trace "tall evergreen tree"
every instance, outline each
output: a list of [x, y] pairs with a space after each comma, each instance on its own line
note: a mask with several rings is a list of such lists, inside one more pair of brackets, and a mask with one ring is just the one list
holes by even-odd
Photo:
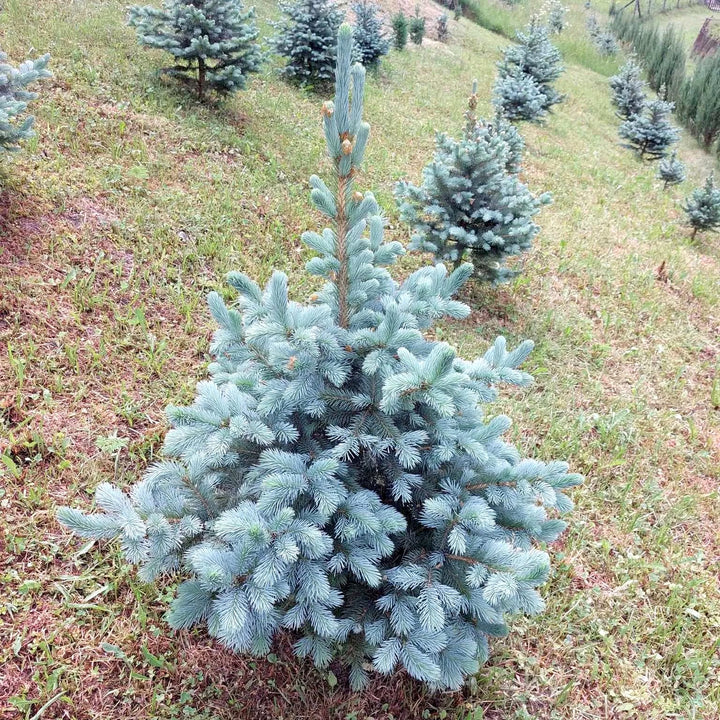
[[622, 124], [619, 129], [620, 137], [627, 141], [627, 146], [636, 151], [641, 158], [647, 156], [650, 160], [655, 160], [665, 156], [670, 146], [679, 139], [679, 132], [670, 122], [669, 117], [673, 107], [672, 103], [658, 99], [647, 103], [642, 113], [631, 117]]
[[458, 141], [444, 134], [437, 135], [434, 160], [423, 170], [423, 183], [419, 187], [407, 182], [398, 184], [397, 195], [402, 219], [410, 225], [414, 231], [410, 248], [433, 252], [438, 262], [451, 261], [456, 268], [469, 259], [473, 263], [475, 277], [496, 284], [509, 280], [514, 274], [505, 264], [506, 258], [518, 255], [530, 248], [539, 228], [533, 221], [533, 217], [550, 198], [547, 193], [536, 199], [528, 189], [508, 168], [517, 165], [517, 149], [509, 146], [501, 130], [475, 118], [476, 95], [474, 89], [470, 102], [464, 136]]
[[674, 151], [671, 156], [661, 159], [658, 165], [658, 178], [664, 181], [663, 189], [667, 189], [668, 185], [674, 185], [682, 183], [686, 177], [685, 165], [677, 159], [677, 153]]
[[700, 143], [707, 149], [720, 137], [720, 55], [715, 55], [706, 62], [708, 69], [704, 74], [706, 79], [698, 98], [697, 105], [692, 122], [693, 133]]
[[645, 83], [642, 78], [642, 68], [631, 58], [620, 70], [617, 75], [611, 77], [609, 81], [612, 93], [612, 101], [617, 109], [617, 115], [626, 120], [643, 112], [646, 100], [645, 91]]
[[47, 54], [35, 60], [27, 60], [17, 67], [9, 64], [7, 55], [0, 50], [0, 151], [13, 151], [18, 149], [20, 142], [29, 138], [33, 135], [34, 116], [26, 114], [28, 103], [37, 98], [37, 93], [29, 90], [29, 86], [42, 79], [51, 77], [51, 73], [46, 69], [50, 58]]
[[301, 85], [326, 85], [331, 82], [334, 72], [337, 41], [337, 33], [344, 16], [343, 11], [331, 0], [298, 0], [293, 3], [281, 3], [280, 7], [286, 17], [282, 20], [272, 24], [279, 32], [272, 41], [276, 52], [288, 60], [281, 71], [284, 77]]
[[165, 0], [161, 9], [150, 6], [136, 6], [129, 8], [128, 23], [136, 28], [140, 42], [145, 46], [168, 51], [175, 59], [177, 65], [164, 69], [167, 73], [185, 80], [191, 79], [195, 83], [199, 99], [203, 100], [208, 89], [221, 94], [233, 93], [246, 87], [249, 74], [257, 72], [264, 57], [256, 41], [258, 37], [254, 7], [246, 11], [240, 0]]
[[[495, 92], [498, 106], [503, 108], [503, 114], [512, 119], [511, 102], [505, 98], [515, 94], [526, 101], [516, 103], [516, 107], [524, 109], [524, 114], [515, 114], [517, 118], [538, 121], [556, 104], [562, 101], [563, 97], [558, 93], [553, 84], [564, 70], [560, 53], [550, 40], [547, 28], [533, 17], [526, 31], [517, 33], [518, 44], [505, 48], [503, 59], [498, 67], [499, 71]], [[525, 78], [530, 78], [536, 86], [536, 94], [531, 90]], [[539, 111], [533, 111], [536, 101], [540, 107]], [[534, 94], [538, 100], [531, 99]]]
[[363, 0], [352, 5], [352, 9], [356, 20], [353, 30], [355, 59], [367, 68], [376, 67], [382, 56], [389, 52], [391, 42], [384, 36], [382, 20], [379, 16], [379, 7], [368, 0]]
[[720, 189], [715, 186], [714, 173], [710, 173], [703, 187], [696, 188], [686, 200], [683, 206], [689, 223], [693, 229], [692, 238], [694, 239], [698, 231], [711, 230], [716, 231], [720, 226]]
[[467, 317], [469, 308], [451, 298], [472, 271], [466, 264], [449, 274], [443, 266], [421, 268], [399, 283], [387, 271], [403, 247], [383, 240], [383, 219], [373, 195], [354, 190], [370, 128], [362, 119], [364, 71], [358, 64], [351, 70], [351, 31], [344, 25], [339, 36], [335, 103], [325, 103], [322, 118], [338, 191], [313, 175], [311, 199], [332, 225], [322, 233], [306, 232], [303, 240], [318, 254], [307, 265], [309, 272], [325, 279], [325, 287], [306, 305], [289, 300], [287, 276], [275, 271], [264, 291], [246, 275], [232, 272], [227, 278], [240, 297], [230, 308], [213, 292], [208, 301], [219, 327], [212, 344], [211, 380], [200, 383], [194, 405], [168, 409], [171, 424], [161, 459], [127, 495], [109, 484], [99, 485], [95, 496], [102, 513], [87, 515], [70, 507], [59, 510], [62, 522], [87, 538], [120, 538], [125, 557], [140, 566], [145, 581], [170, 572], [184, 576], [167, 617], [174, 628], [206, 623], [209, 632], [232, 650], [265, 655], [281, 627], [296, 632], [295, 652], [324, 667], [337, 657], [349, 665], [351, 683], [358, 688], [367, 681], [367, 668], [386, 674], [399, 667], [435, 687], [457, 688], [487, 658], [489, 638], [506, 634], [508, 614], [540, 612], [545, 604], [537, 589], [549, 575], [549, 557], [538, 545], [555, 539], [566, 526], [556, 515], [572, 509], [566, 490], [580, 481], [563, 463], [528, 460], [501, 437], [511, 423], [503, 414], [485, 418], [485, 406], [496, 397], [498, 384], [526, 385], [531, 378], [517, 368], [532, 348], [528, 341], [509, 353], [502, 338], [474, 363], [460, 359], [449, 345], [422, 335], [439, 317]]

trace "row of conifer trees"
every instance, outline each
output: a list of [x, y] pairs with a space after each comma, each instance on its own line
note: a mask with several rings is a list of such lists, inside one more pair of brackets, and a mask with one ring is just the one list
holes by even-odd
[[[645, 94], [646, 84], [642, 76], [643, 71], [634, 59], [630, 59], [610, 81], [612, 100], [618, 115], [623, 121], [619, 129], [620, 136], [628, 147], [636, 151], [641, 159], [659, 160], [658, 176], [664, 183], [664, 188], [681, 183], [686, 179], [685, 165], [677, 158], [676, 151], [669, 155], [669, 148], [679, 140], [679, 131], [669, 122], [674, 104], [658, 98], [650, 101]], [[701, 230], [713, 230], [720, 227], [720, 189], [715, 187], [714, 174], [711, 173], [703, 186], [694, 189], [682, 206], [692, 230], [692, 238]]]
[[612, 28], [619, 37], [632, 46], [647, 75], [649, 87], [662, 95], [662, 99], [674, 102], [676, 115], [703, 147], [709, 149], [715, 145], [716, 151], [720, 153], [720, 66], [720, 54], [699, 59], [691, 75], [686, 72], [686, 52], [681, 33], [670, 23], [662, 33], [657, 24], [651, 19], [642, 20], [626, 11], [615, 14], [612, 20]]

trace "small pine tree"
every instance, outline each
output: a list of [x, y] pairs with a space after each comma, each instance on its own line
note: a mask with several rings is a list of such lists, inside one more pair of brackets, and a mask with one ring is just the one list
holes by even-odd
[[687, 199], [683, 207], [690, 225], [693, 229], [691, 238], [695, 238], [698, 231], [713, 230], [720, 228], [720, 189], [715, 186], [713, 172], [707, 177], [704, 187], [696, 188]]
[[379, 7], [368, 0], [363, 0], [352, 5], [352, 9], [356, 20], [353, 30], [354, 44], [354, 58], [367, 68], [372, 68], [377, 66], [381, 58], [389, 52], [391, 42], [384, 36], [382, 22], [379, 16]]
[[563, 30], [567, 28], [568, 24], [566, 19], [567, 9], [559, 0], [550, 0], [545, 7], [547, 14], [547, 27], [551, 34], [560, 34]]
[[590, 36], [593, 40], [600, 34], [601, 30], [596, 15], [589, 15], [586, 21], [586, 27]]
[[448, 23], [449, 17], [447, 13], [442, 13], [437, 20], [437, 25], [436, 29], [438, 41], [443, 42], [447, 42], [449, 33]]
[[408, 20], [402, 12], [397, 12], [392, 18], [393, 40], [393, 44], [396, 50], [401, 51], [406, 47], [408, 38], [409, 23]]
[[276, 52], [288, 61], [280, 72], [286, 79], [303, 86], [324, 86], [330, 83], [334, 74], [337, 39], [337, 33], [344, 17], [343, 11], [331, 0], [297, 0], [297, 2], [280, 4], [280, 8], [286, 17], [272, 25], [279, 33], [271, 40]]
[[264, 56], [256, 41], [258, 36], [254, 7], [246, 11], [239, 0], [165, 0], [162, 8], [136, 6], [129, 8], [128, 23], [137, 30], [139, 41], [145, 46], [164, 50], [172, 54], [178, 64], [164, 71], [183, 80], [194, 79], [199, 100], [203, 100], [208, 89], [221, 94], [233, 93], [246, 87], [248, 75], [259, 70]]
[[499, 113], [510, 120], [525, 120], [537, 123], [541, 122], [547, 114], [545, 107], [545, 97], [534, 78], [526, 74], [518, 67], [514, 66], [503, 70], [498, 76], [493, 91], [493, 103]]
[[[503, 88], [505, 81], [510, 77], [510, 86], [520, 98], [527, 98], [523, 103], [518, 103], [519, 107], [525, 106], [525, 114], [515, 115], [523, 119], [538, 121], [556, 104], [562, 101], [562, 97], [552, 85], [563, 72], [560, 53], [550, 40], [548, 29], [533, 17], [526, 31], [517, 33], [518, 44], [506, 48], [503, 59], [499, 65], [498, 83], [495, 94], [500, 98], [514, 93]], [[533, 80], [539, 92], [537, 99], [540, 105], [540, 111], [533, 110], [533, 96], [538, 94], [527, 88], [521, 88], [523, 74]], [[503, 109], [504, 114], [509, 118], [513, 117], [509, 109]], [[497, 102], [498, 106], [503, 108], [511, 103]]]
[[661, 159], [658, 166], [658, 178], [664, 181], [663, 189], [667, 189], [668, 185], [674, 185], [682, 183], [686, 177], [686, 173], [684, 164], [678, 160], [674, 151], [671, 156]]
[[45, 55], [35, 60], [27, 60], [17, 67], [9, 64], [7, 55], [0, 50], [0, 151], [14, 151], [19, 149], [19, 143], [33, 136], [34, 116], [25, 115], [29, 103], [38, 97], [37, 93], [30, 91], [28, 87], [39, 80], [51, 77], [51, 73], [46, 69], [51, 55]]
[[532, 378], [517, 368], [533, 347], [528, 341], [509, 353], [502, 337], [474, 363], [460, 359], [449, 345], [422, 335], [440, 317], [466, 318], [470, 309], [452, 297], [473, 270], [466, 264], [449, 274], [443, 266], [424, 267], [397, 283], [386, 269], [402, 251], [400, 243], [383, 241], [383, 217], [373, 195], [353, 190], [370, 129], [362, 120], [364, 71], [358, 64], [351, 70], [351, 31], [344, 25], [339, 38], [335, 102], [323, 105], [323, 124], [337, 184], [335, 193], [317, 176], [311, 177], [311, 199], [333, 228], [304, 234], [304, 242], [318, 254], [307, 263], [308, 271], [325, 279], [325, 286], [307, 305], [289, 300], [287, 276], [275, 271], [264, 291], [246, 275], [232, 272], [227, 278], [240, 297], [230, 308], [213, 292], [208, 301], [218, 326], [212, 345], [211, 380], [199, 383], [194, 405], [168, 409], [172, 427], [165, 439], [164, 456], [128, 494], [108, 484], [100, 484], [94, 497], [102, 513], [88, 515], [69, 507], [59, 510], [60, 521], [81, 535], [98, 539], [118, 537], [126, 559], [141, 566], [140, 575], [146, 582], [168, 573], [183, 575], [167, 619], [175, 629], [206, 623], [209, 633], [234, 651], [265, 655], [282, 628], [296, 633], [295, 653], [325, 668], [336, 658], [350, 666], [350, 683], [357, 688], [368, 682], [368, 668], [387, 675], [399, 667], [435, 688], [457, 688], [487, 659], [489, 638], [506, 635], [509, 615], [540, 612], [545, 604], [537, 589], [549, 576], [549, 557], [538, 545], [556, 539], [566, 524], [555, 515], [572, 509], [566, 490], [581, 480], [562, 463], [527, 460], [501, 436], [512, 423], [503, 415], [486, 418], [486, 405], [496, 397], [498, 384], [527, 385]]
[[631, 58], [620, 70], [618, 74], [610, 78], [609, 82], [612, 93], [612, 101], [617, 109], [617, 115], [622, 119], [627, 120], [643, 111], [646, 102], [645, 89], [645, 83], [642, 78], [642, 68]]
[[420, 10], [419, 5], [416, 5], [415, 14], [409, 21], [409, 32], [410, 38], [414, 44], [421, 45], [425, 34], [425, 18], [420, 16]]
[[670, 146], [679, 139], [679, 132], [670, 122], [669, 117], [673, 107], [672, 103], [657, 99], [646, 104], [643, 112], [628, 119], [619, 128], [619, 136], [627, 141], [627, 146], [636, 151], [641, 158], [647, 157], [653, 161], [666, 155]]
[[604, 57], [608, 57], [615, 56], [618, 52], [619, 49], [616, 37], [610, 31], [601, 31], [594, 39], [594, 43], [600, 55]]
[[405, 182], [399, 184], [396, 191], [401, 217], [414, 231], [410, 248], [433, 252], [438, 262], [451, 261], [457, 268], [466, 260], [473, 262], [475, 277], [496, 284], [509, 280], [514, 274], [505, 265], [506, 259], [530, 249], [539, 229], [532, 219], [542, 205], [551, 201], [547, 193], [536, 199], [514, 173], [507, 171], [517, 165], [517, 147], [509, 148], [502, 130], [475, 118], [476, 97], [474, 88], [470, 100], [464, 136], [458, 141], [444, 134], [437, 135], [434, 161], [425, 167], [421, 187]]
[[586, 22], [588, 32], [596, 48], [600, 54], [605, 57], [616, 55], [619, 49], [616, 37], [610, 30], [602, 28], [594, 15], [590, 15]]

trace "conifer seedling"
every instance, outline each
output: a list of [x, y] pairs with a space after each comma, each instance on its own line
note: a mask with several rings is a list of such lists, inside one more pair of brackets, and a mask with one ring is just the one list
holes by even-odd
[[635, 151], [641, 159], [646, 157], [653, 161], [665, 156], [672, 144], [678, 141], [679, 137], [678, 131], [671, 123], [669, 118], [674, 104], [657, 99], [646, 103], [643, 112], [632, 116], [619, 127], [619, 136], [626, 140], [626, 146]]
[[664, 181], [663, 189], [665, 190], [670, 185], [674, 185], [682, 183], [686, 177], [685, 165], [677, 159], [677, 153], [674, 151], [671, 156], [661, 159], [658, 165], [658, 178]]
[[711, 230], [716, 231], [720, 226], [720, 189], [716, 187], [714, 180], [714, 173], [710, 173], [703, 187], [696, 188], [687, 199], [683, 207], [692, 230], [692, 236], [694, 240], [699, 231]]
[[408, 18], [401, 12], [397, 12], [392, 18], [393, 42], [394, 48], [399, 51], [404, 50], [407, 44], [409, 24]]
[[508, 281], [516, 274], [505, 265], [507, 258], [519, 255], [529, 249], [540, 228], [532, 220], [542, 205], [551, 202], [548, 193], [535, 198], [517, 176], [523, 147], [522, 139], [509, 122], [501, 117], [490, 123], [476, 118], [475, 111], [477, 100], [475, 85], [469, 101], [464, 134], [459, 141], [445, 134], [437, 135], [434, 160], [423, 170], [423, 182], [419, 187], [405, 181], [400, 183], [396, 191], [402, 219], [414, 230], [410, 248], [432, 252], [437, 262], [451, 262], [455, 268], [468, 260], [473, 263], [475, 277], [496, 284]]
[[540, 612], [545, 604], [538, 590], [549, 575], [549, 557], [541, 546], [559, 536], [566, 524], [557, 516], [572, 509], [566, 490], [580, 481], [563, 463], [528, 460], [502, 437], [511, 424], [507, 416], [485, 413], [500, 384], [527, 385], [531, 377], [518, 368], [533, 347], [527, 341], [511, 352], [500, 337], [482, 358], [466, 362], [448, 345], [423, 334], [442, 317], [466, 318], [470, 308], [452, 298], [473, 270], [466, 264], [449, 273], [444, 266], [423, 267], [398, 283], [386, 270], [403, 251], [401, 244], [383, 240], [383, 217], [373, 194], [355, 189], [370, 130], [363, 118], [364, 68], [351, 65], [352, 33], [345, 24], [339, 31], [335, 102], [324, 103], [322, 117], [334, 182], [311, 177], [311, 199], [330, 224], [323, 232], [305, 232], [303, 240], [314, 253], [306, 269], [325, 283], [306, 305], [288, 299], [288, 277], [275, 271], [264, 290], [243, 273], [230, 273], [227, 280], [239, 296], [229, 308], [215, 292], [208, 299], [218, 327], [211, 346], [210, 380], [199, 383], [193, 405], [167, 409], [172, 427], [164, 442], [164, 455], [129, 492], [105, 483], [96, 490], [97, 515], [63, 507], [60, 520], [85, 538], [117, 538], [127, 559], [140, 565], [140, 577], [148, 582], [170, 574], [183, 578], [167, 617], [174, 629], [203, 624], [211, 635], [234, 651], [266, 656], [280, 630], [296, 635], [295, 652], [323, 668], [336, 658], [347, 665], [352, 687], [363, 687], [371, 670], [385, 675], [401, 668], [435, 688], [456, 688], [487, 659], [489, 638], [506, 635], [509, 615]]
[[554, 88], [554, 83], [563, 72], [562, 59], [559, 51], [550, 40], [548, 29], [534, 16], [525, 32], [517, 32], [518, 43], [505, 48], [502, 61], [498, 64], [498, 76], [494, 92], [496, 106], [500, 108], [505, 116], [511, 119], [523, 119], [539, 123], [555, 104], [562, 102], [563, 96]]
[[609, 82], [612, 93], [612, 101], [617, 109], [617, 115], [625, 121], [643, 112], [646, 102], [645, 90], [646, 84], [642, 78], [642, 68], [631, 58], [620, 70], [618, 74], [610, 78]]

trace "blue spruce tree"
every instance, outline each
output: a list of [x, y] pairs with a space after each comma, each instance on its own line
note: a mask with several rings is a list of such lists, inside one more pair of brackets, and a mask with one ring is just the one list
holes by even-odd
[[632, 116], [621, 125], [618, 132], [621, 138], [626, 140], [625, 146], [635, 151], [642, 158], [647, 157], [651, 160], [656, 160], [665, 156], [671, 145], [678, 141], [679, 137], [678, 131], [671, 123], [669, 117], [674, 107], [672, 103], [657, 99], [646, 103], [643, 112]]
[[205, 624], [209, 633], [234, 651], [268, 654], [275, 634], [283, 628], [296, 632], [295, 652], [323, 668], [336, 657], [348, 664], [353, 687], [360, 687], [368, 680], [367, 667], [386, 674], [400, 668], [435, 687], [457, 688], [488, 657], [488, 638], [507, 634], [506, 615], [541, 612], [544, 603], [537, 589], [549, 575], [549, 557], [538, 545], [556, 539], [566, 524], [556, 516], [572, 509], [566, 490], [580, 481], [563, 463], [527, 460], [501, 437], [511, 424], [506, 416], [485, 417], [484, 406], [495, 398], [497, 384], [527, 385], [531, 377], [516, 368], [532, 349], [527, 341], [510, 353], [500, 337], [482, 358], [465, 362], [447, 344], [424, 338], [423, 332], [442, 316], [464, 318], [470, 309], [451, 298], [472, 272], [466, 264], [449, 274], [443, 266], [423, 267], [398, 284], [385, 269], [403, 252], [400, 243], [383, 241], [383, 219], [373, 194], [354, 189], [370, 130], [362, 118], [365, 69], [351, 65], [352, 38], [349, 26], [339, 32], [335, 101], [323, 104], [324, 133], [335, 174], [336, 192], [314, 175], [310, 199], [331, 225], [321, 233], [306, 232], [302, 239], [316, 253], [306, 268], [326, 283], [307, 305], [289, 300], [287, 276], [275, 271], [264, 290], [242, 273], [227, 276], [239, 299], [229, 308], [214, 292], [208, 302], [219, 327], [213, 339], [209, 381], [201, 382], [193, 405], [170, 408], [164, 456], [128, 494], [106, 483], [96, 489], [97, 515], [63, 507], [60, 520], [85, 538], [119, 538], [124, 553], [148, 582], [168, 573], [184, 576], [167, 618], [175, 629]]
[[550, 40], [548, 29], [537, 20], [533, 17], [526, 31], [517, 33], [518, 44], [505, 48], [503, 60], [498, 64], [498, 76], [494, 92], [495, 97], [494, 102], [509, 119], [522, 119], [537, 122], [541, 121], [554, 105], [563, 101], [563, 96], [558, 93], [553, 84], [564, 70], [560, 53]]
[[610, 78], [609, 82], [612, 93], [612, 101], [617, 109], [617, 115], [623, 119], [627, 120], [643, 112], [646, 102], [645, 89], [646, 85], [642, 78], [642, 68], [631, 58], [620, 70], [618, 74]]
[[139, 41], [145, 46], [167, 51], [175, 58], [176, 64], [164, 70], [168, 74], [194, 83], [200, 100], [204, 99], [208, 89], [221, 94], [233, 93], [246, 87], [248, 75], [259, 70], [263, 57], [259, 45], [255, 42], [258, 36], [254, 8], [246, 11], [239, 0], [166, 0], [161, 9], [150, 6], [136, 6], [129, 8], [128, 23], [137, 29]]
[[344, 13], [332, 0], [298, 0], [293, 3], [279, 4], [286, 18], [272, 25], [279, 31], [272, 41], [275, 51], [286, 59], [286, 64], [281, 70], [281, 74], [290, 81], [305, 86], [321, 86], [329, 84], [332, 79], [334, 72], [338, 29], [343, 21]]
[[711, 173], [706, 180], [705, 185], [694, 190], [684, 203], [683, 208], [687, 216], [688, 222], [693, 229], [691, 238], [695, 239], [698, 231], [710, 230], [715, 231], [720, 227], [720, 188], [716, 187], [714, 180], [714, 173]]
[[407, 182], [400, 182], [396, 191], [401, 217], [414, 231], [410, 248], [433, 252], [438, 262], [451, 262], [457, 269], [466, 261], [472, 261], [476, 278], [496, 284], [509, 280], [515, 273], [505, 266], [506, 259], [530, 249], [539, 228], [532, 220], [542, 205], [551, 201], [548, 194], [535, 198], [517, 176], [522, 150], [520, 134], [509, 129], [510, 123], [500, 117], [500, 124], [478, 121], [474, 113], [477, 101], [475, 85], [469, 102], [464, 135], [459, 141], [445, 134], [437, 135], [434, 160], [423, 170], [423, 183], [419, 187]]
[[30, 85], [41, 79], [50, 77], [51, 73], [46, 69], [51, 56], [45, 55], [35, 60], [29, 60], [16, 67], [8, 63], [7, 55], [0, 50], [0, 151], [13, 151], [19, 149], [19, 142], [30, 138], [33, 134], [34, 117], [30, 115], [25, 115], [28, 103], [37, 98], [37, 94], [27, 89]]
[[381, 58], [390, 51], [390, 41], [384, 36], [382, 22], [379, 16], [379, 7], [375, 4], [366, 0], [352, 4], [352, 8], [356, 21], [353, 29], [354, 47], [354, 59], [365, 67], [370, 68], [376, 67], [379, 63]]
[[543, 93], [534, 79], [516, 66], [505, 69], [498, 76], [493, 91], [493, 102], [498, 112], [509, 120], [527, 120], [538, 123], [542, 121], [547, 114]]
[[665, 190], [670, 185], [674, 185], [682, 183], [686, 177], [685, 165], [681, 161], [677, 159], [677, 153], [674, 151], [670, 157], [666, 157], [661, 160], [658, 165], [658, 170], [657, 177], [664, 181], [663, 189]]

